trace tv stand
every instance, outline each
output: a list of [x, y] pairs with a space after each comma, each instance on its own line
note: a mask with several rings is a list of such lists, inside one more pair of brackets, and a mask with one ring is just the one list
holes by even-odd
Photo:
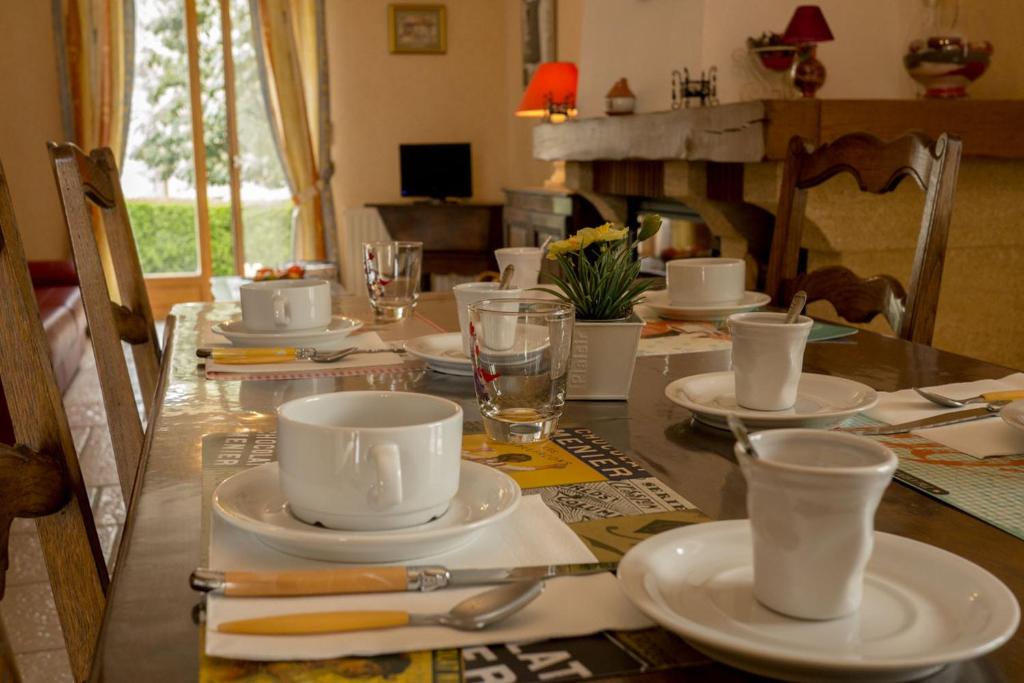
[[430, 273], [443, 274], [476, 275], [488, 271], [497, 271], [497, 266], [493, 252], [502, 245], [502, 205], [444, 202], [366, 204], [377, 209], [391, 238], [395, 240], [421, 241], [424, 245], [423, 282], [425, 290], [429, 289]]

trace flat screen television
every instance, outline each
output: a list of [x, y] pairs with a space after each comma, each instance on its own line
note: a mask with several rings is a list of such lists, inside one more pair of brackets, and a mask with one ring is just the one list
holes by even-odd
[[448, 143], [444, 144], [400, 144], [400, 161], [401, 195], [405, 197], [427, 197], [438, 200], [443, 200], [448, 197], [472, 197], [470, 143]]

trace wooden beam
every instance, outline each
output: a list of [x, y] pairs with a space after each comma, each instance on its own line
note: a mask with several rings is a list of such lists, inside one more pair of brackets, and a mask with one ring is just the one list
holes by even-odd
[[244, 275], [245, 256], [241, 193], [240, 188], [239, 150], [235, 78], [231, 31], [231, 17], [229, 0], [220, 0], [221, 30], [223, 54], [229, 165], [229, 175], [232, 227], [234, 240], [234, 258], [236, 275]]
[[201, 278], [200, 287], [203, 300], [208, 301], [212, 299], [209, 281], [212, 271], [211, 237], [207, 191], [207, 166], [202, 115], [201, 88], [201, 79], [199, 65], [198, 22], [196, 6], [196, 0], [185, 0], [185, 23], [187, 43], [194, 163], [197, 221], [199, 236], [200, 264]]

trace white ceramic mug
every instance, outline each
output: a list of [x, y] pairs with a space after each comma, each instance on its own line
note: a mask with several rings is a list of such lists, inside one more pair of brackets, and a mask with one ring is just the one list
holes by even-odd
[[899, 462], [892, 451], [870, 439], [847, 433], [805, 429], [783, 429], [755, 433], [750, 438], [759, 457], [752, 460], [737, 443], [736, 455], [748, 484], [747, 505], [753, 533], [754, 595], [759, 602], [776, 611], [796, 618], [820, 620], [840, 618], [856, 611], [861, 603], [865, 568], [873, 550], [874, 514]]
[[332, 320], [330, 284], [326, 281], [313, 279], [258, 281], [240, 287], [240, 298], [243, 324], [248, 331], [293, 331], [326, 328]]
[[690, 258], [670, 261], [666, 264], [666, 284], [670, 305], [675, 306], [709, 306], [734, 304], [742, 300], [745, 293], [745, 263], [742, 259], [732, 258]]
[[515, 268], [511, 286], [522, 289], [537, 286], [542, 262], [542, 251], [540, 247], [508, 247], [495, 250], [495, 256], [501, 272], [509, 265], [514, 265]]
[[382, 530], [415, 526], [444, 514], [458, 489], [461, 454], [463, 411], [459, 405], [446, 399], [424, 394], [398, 392], [348, 391], [304, 397], [281, 405], [278, 410], [278, 457], [281, 489], [294, 515], [303, 521], [345, 530]]
[[486, 282], [480, 283], [474, 282], [461, 284], [453, 287], [457, 308], [459, 324], [462, 337], [463, 351], [469, 359], [471, 347], [468, 310], [469, 305], [487, 299], [519, 298], [523, 297], [523, 290], [518, 288], [500, 290], [498, 282]]
[[757, 410], [774, 411], [792, 408], [795, 403], [802, 370], [803, 355], [813, 320], [803, 315], [793, 324], [784, 324], [786, 313], [753, 312], [730, 315], [727, 322], [732, 340], [732, 363], [735, 380], [735, 392], [737, 403], [742, 407]]

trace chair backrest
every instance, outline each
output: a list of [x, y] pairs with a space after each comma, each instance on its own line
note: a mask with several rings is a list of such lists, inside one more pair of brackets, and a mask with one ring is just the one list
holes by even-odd
[[[934, 141], [921, 134], [913, 133], [890, 142], [884, 142], [869, 134], [853, 133], [812, 150], [807, 142], [796, 136], [791, 139], [786, 158], [767, 277], [767, 292], [772, 295], [776, 304], [783, 305], [798, 288], [807, 291], [809, 301], [825, 299], [833, 303], [838, 313], [851, 322], [865, 322], [882, 313], [900, 338], [931, 344], [934, 327], [953, 201], [961, 154], [961, 143], [958, 137], [944, 134]], [[843, 266], [834, 266], [797, 277], [807, 190], [843, 172], [852, 174], [862, 191], [881, 195], [893, 190], [908, 176], [925, 191], [925, 202], [909, 286], [906, 293], [895, 278], [880, 275], [863, 281]]]
[[[143, 427], [135, 405], [129, 372], [121, 341], [131, 344], [139, 384], [147, 416], [151, 413], [160, 371], [160, 351], [150, 306], [114, 158], [109, 148], [98, 148], [87, 155], [75, 145], [52, 143], [48, 146], [68, 229], [93, 346], [120, 483], [125, 500], [129, 500], [143, 442]], [[96, 233], [105, 234], [118, 291], [119, 304], [112, 300], [100, 256]]]
[[[87, 678], [105, 606], [108, 576], [59, 388], [53, 374], [46, 336], [41, 322], [4, 172], [0, 165], [0, 350], [0, 377], [6, 396], [18, 445], [0, 444], [0, 597], [3, 593], [9, 528], [13, 517], [37, 517], [38, 533], [75, 680]], [[10, 648], [0, 642], [0, 659], [10, 659]]]

